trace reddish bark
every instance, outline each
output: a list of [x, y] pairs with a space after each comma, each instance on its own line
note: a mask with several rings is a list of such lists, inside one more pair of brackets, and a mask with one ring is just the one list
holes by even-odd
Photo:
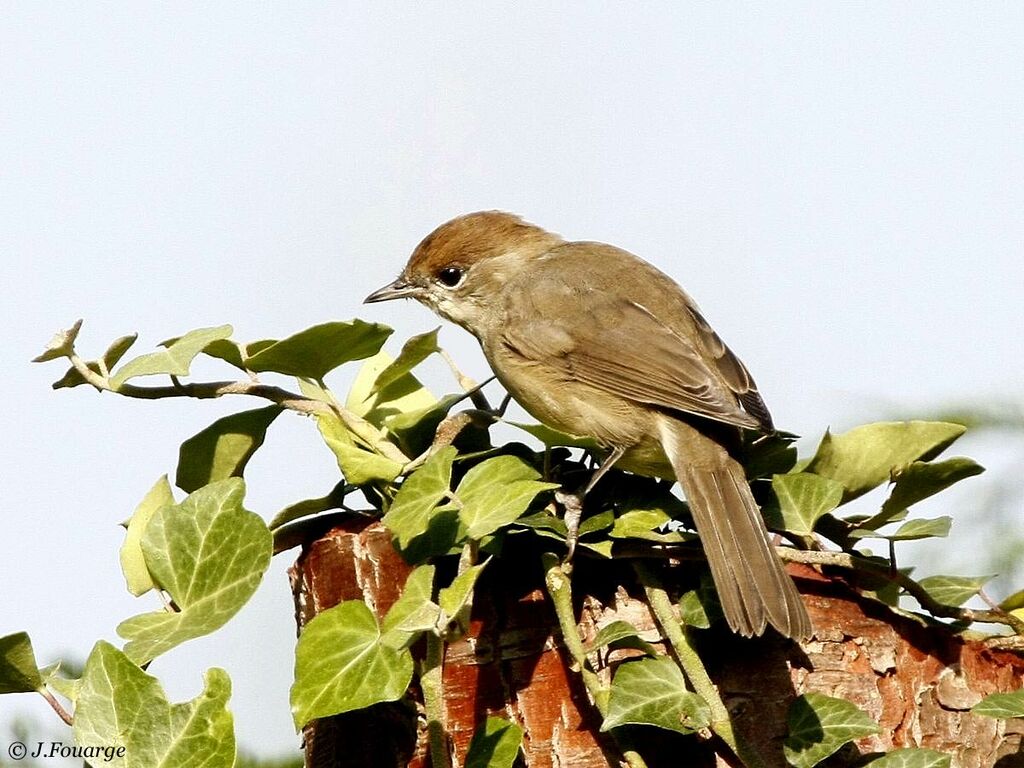
[[[802, 648], [775, 635], [747, 641], [720, 630], [697, 632], [701, 655], [734, 715], [736, 727], [761, 753], [769, 766], [782, 766], [787, 709], [796, 695], [811, 690], [850, 700], [882, 724], [882, 732], [849, 745], [830, 765], [849, 765], [866, 755], [899, 747], [922, 746], [952, 754], [957, 768], [1024, 767], [1024, 720], [1002, 721], [970, 714], [970, 707], [988, 693], [1016, 690], [1024, 686], [1024, 659], [981, 638], [969, 639], [950, 628], [896, 613], [855, 591], [840, 576], [823, 574], [809, 566], [791, 566], [815, 627], [815, 637]], [[524, 731], [525, 765], [534, 768], [595, 768], [617, 764], [614, 744], [599, 732], [599, 719], [557, 638], [557, 625], [543, 591], [539, 564], [524, 567], [504, 557], [488, 568], [478, 586], [469, 634], [447, 649], [444, 673], [447, 724], [457, 765], [461, 765], [473, 731], [489, 713], [517, 722]], [[379, 524], [338, 527], [305, 547], [292, 572], [299, 625], [341, 600], [362, 599], [381, 617], [396, 600], [409, 568], [391, 546], [389, 534]], [[405, 703], [382, 704], [368, 710], [320, 720], [306, 729], [307, 765], [352, 767], [429, 766], [421, 708]], [[656, 644], [661, 640], [644, 602], [631, 594], [631, 570], [603, 561], [598, 565], [579, 564], [574, 579], [584, 640], [613, 618], [629, 620]], [[633, 734], [649, 766], [726, 765], [727, 750], [718, 743], [642, 727]], [[616, 651], [600, 661], [606, 680], [613, 664], [631, 651]]]

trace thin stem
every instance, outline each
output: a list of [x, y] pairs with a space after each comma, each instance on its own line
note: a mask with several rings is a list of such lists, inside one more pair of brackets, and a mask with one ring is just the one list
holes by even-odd
[[[559, 558], [552, 553], [546, 553], [541, 557], [545, 570], [545, 583], [555, 609], [564, 644], [574, 662], [574, 667], [580, 674], [587, 690], [596, 707], [603, 718], [607, 716], [609, 692], [601, 683], [597, 675], [590, 667], [576, 623], [572, 605], [571, 581], [565, 572]], [[631, 768], [646, 768], [646, 764], [640, 754], [636, 752], [623, 736], [613, 731], [612, 735], [627, 765]]]
[[685, 629], [675, 614], [671, 601], [657, 577], [645, 563], [635, 562], [634, 568], [645, 590], [652, 612], [670, 644], [678, 661], [695, 692], [705, 700], [711, 709], [711, 730], [720, 737], [748, 768], [759, 768], [764, 765], [761, 757], [746, 744], [734, 730], [728, 710], [715, 685], [708, 674]]
[[992, 623], [1010, 626], [1018, 634], [1024, 635], [1024, 621], [1009, 612], [998, 609], [990, 610], [963, 608], [945, 605], [937, 601], [922, 587], [907, 575], [899, 571], [892, 572], [887, 564], [883, 565], [870, 560], [843, 552], [803, 551], [780, 547], [778, 551], [783, 560], [808, 564], [837, 566], [856, 571], [866, 571], [894, 582], [916, 599], [921, 606], [934, 616], [969, 622]]
[[39, 692], [59, 717], [69, 726], [73, 726], [73, 718], [48, 689], [42, 687]]
[[451, 762], [445, 723], [443, 684], [443, 665], [445, 644], [441, 637], [429, 631], [426, 635], [426, 657], [421, 668], [420, 682], [423, 693], [427, 724], [429, 748], [432, 768], [449, 768]]
[[101, 391], [107, 391], [135, 399], [161, 399], [179, 397], [188, 397], [198, 399], [212, 399], [230, 395], [248, 395], [268, 400], [289, 410], [308, 415], [331, 413], [339, 417], [349, 430], [385, 457], [403, 465], [410, 461], [399, 449], [388, 441], [382, 440], [379, 430], [367, 421], [338, 403], [329, 403], [286, 390], [277, 386], [262, 384], [257, 381], [227, 381], [192, 383], [175, 383], [168, 386], [143, 386], [126, 383], [115, 389], [110, 384], [108, 379], [91, 370], [76, 353], [68, 356], [73, 366], [89, 384]]

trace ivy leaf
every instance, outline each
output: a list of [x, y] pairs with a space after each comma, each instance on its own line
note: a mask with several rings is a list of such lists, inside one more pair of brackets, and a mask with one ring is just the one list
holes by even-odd
[[711, 617], [698, 590], [689, 590], [680, 597], [678, 603], [682, 624], [700, 629], [705, 629], [711, 626]]
[[[231, 768], [235, 759], [235, 742], [232, 713], [226, 708], [232, 687], [225, 671], [215, 668], [208, 670], [204, 679], [204, 690], [194, 699], [186, 703], [170, 704], [158, 680], [144, 672], [123, 653], [108, 643], [100, 640], [93, 649], [85, 665], [74, 713], [74, 736], [76, 744], [84, 747], [123, 746], [126, 752], [109, 760], [101, 752], [102, 764], [120, 768], [143, 765], [147, 768]], [[101, 764], [98, 758], [93, 764]]]
[[681, 670], [670, 658], [661, 656], [624, 662], [616, 670], [610, 690], [607, 715], [601, 727], [602, 732], [627, 724], [646, 724], [686, 734], [709, 726], [711, 714], [709, 706], [700, 696], [688, 690]]
[[595, 636], [586, 646], [586, 653], [592, 653], [606, 646], [616, 648], [625, 647], [637, 649], [653, 657], [657, 656], [657, 651], [650, 643], [642, 639], [638, 630], [629, 622], [621, 620], [615, 620], [601, 628]]
[[1000, 609], [1010, 612], [1016, 615], [1020, 618], [1024, 619], [1024, 590], [1020, 590], [1006, 597], [999, 605]]
[[346, 362], [364, 359], [376, 354], [394, 330], [386, 326], [356, 319], [348, 322], [330, 322], [314, 326], [263, 348], [245, 360], [245, 367], [252, 371], [263, 372], [268, 371], [320, 380], [329, 372]]
[[505, 422], [528, 433], [548, 447], [564, 446], [582, 448], [590, 450], [598, 450], [599, 446], [592, 438], [570, 435], [541, 424], [527, 424], [515, 422]]
[[379, 373], [370, 387], [373, 392], [386, 393], [389, 388], [398, 382], [414, 368], [432, 354], [440, 352], [437, 339], [439, 327], [429, 332], [411, 337], [405, 343], [397, 358]]
[[74, 345], [83, 322], [80, 318], [73, 325], [70, 329], [58, 331], [47, 344], [43, 352], [31, 361], [39, 363], [70, 356], [74, 351]]
[[396, 648], [408, 647], [422, 632], [433, 630], [438, 625], [441, 609], [432, 599], [432, 593], [435, 570], [434, 565], [422, 565], [415, 568], [409, 575], [398, 599], [389, 610], [382, 623], [382, 642], [391, 647]]
[[125, 577], [128, 591], [135, 596], [140, 596], [155, 586], [144, 556], [142, 545], [142, 538], [148, 524], [154, 514], [163, 507], [173, 505], [175, 501], [167, 476], [163, 475], [153, 486], [138, 505], [126, 525], [126, 535], [119, 554], [122, 571]]
[[333, 509], [339, 509], [343, 508], [345, 497], [354, 488], [342, 480], [325, 496], [301, 500], [285, 507], [276, 514], [268, 525], [271, 531], [275, 531], [285, 525], [298, 519]]
[[438, 504], [448, 495], [453, 463], [458, 451], [454, 447], [448, 446], [435, 453], [418, 469], [406, 478], [382, 521], [395, 538], [399, 551], [405, 551], [413, 540], [427, 531]]
[[810, 692], [795, 699], [789, 710], [788, 719], [789, 733], [784, 743], [784, 750], [787, 761], [796, 768], [810, 768], [827, 758], [848, 742], [881, 732], [879, 726], [866, 714], [849, 701], [814, 692]]
[[968, 477], [975, 476], [983, 472], [984, 468], [968, 458], [956, 457], [940, 462], [913, 462], [895, 475], [895, 483], [878, 516], [884, 522], [903, 512], [912, 505], [929, 497]]
[[684, 541], [682, 535], [678, 533], [671, 533], [665, 534], [653, 530], [668, 523], [672, 518], [663, 511], [655, 509], [634, 509], [625, 512], [615, 518], [613, 528], [608, 534], [611, 538], [620, 539], [632, 538], [659, 542], [672, 541]]
[[588, 535], [602, 532], [612, 528], [615, 522], [614, 510], [607, 509], [587, 517], [583, 519], [579, 527], [578, 534], [581, 538]]
[[316, 418], [318, 427], [325, 442], [334, 454], [340, 470], [346, 481], [355, 486], [376, 482], [390, 483], [400, 475], [403, 467], [400, 463], [358, 444], [353, 434], [338, 417], [332, 414], [318, 414]]
[[[464, 394], [447, 395], [436, 401], [425, 388], [405, 396], [401, 400], [389, 401], [382, 404], [367, 416], [373, 419], [383, 414], [383, 426], [408, 456], [416, 456], [429, 449], [434, 439], [438, 427], [454, 405], [466, 399]], [[414, 398], [419, 398], [421, 394], [426, 405], [411, 408], [406, 404]]]
[[982, 576], [972, 577], [937, 575], [921, 579], [918, 583], [923, 588], [939, 603], [950, 606], [958, 607], [977, 594], [980, 590], [993, 576]]
[[387, 391], [382, 391], [376, 387], [376, 380], [396, 362], [386, 351], [380, 351], [365, 361], [361, 366], [350, 388], [345, 402], [346, 408], [368, 420], [377, 427], [383, 427], [387, 418], [431, 407], [437, 405], [437, 400], [414, 375], [408, 372], [398, 377], [387, 387]]
[[871, 768], [949, 768], [951, 764], [951, 756], [926, 748], [904, 748], [895, 750], [865, 764]]
[[[255, 341], [243, 344], [229, 339], [219, 339], [210, 343], [202, 350], [203, 354], [222, 360], [242, 370], [246, 370], [245, 362], [247, 358], [276, 343], [277, 339], [268, 339]], [[169, 341], [173, 343], [174, 339]]]
[[26, 632], [19, 632], [0, 637], [0, 694], [37, 691], [43, 687], [43, 676], [38, 668], [30, 638]]
[[233, 477], [241, 477], [248, 462], [264, 441], [267, 429], [284, 409], [276, 404], [267, 407], [236, 413], [219, 419], [195, 435], [183, 442], [180, 448], [176, 479], [176, 486], [187, 492], [192, 492], [209, 483]]
[[296, 729], [300, 728], [313, 719], [367, 707], [379, 702], [396, 700], [404, 695], [412, 678], [413, 662], [409, 651], [396, 649], [383, 642], [377, 620], [364, 603], [354, 600], [341, 603], [317, 615], [302, 631], [296, 648], [295, 681], [291, 690], [291, 708]]
[[[86, 366], [95, 373], [104, 376], [113, 369], [127, 351], [137, 339], [137, 333], [127, 336], [122, 336], [111, 343], [100, 361], [87, 361]], [[52, 389], [71, 388], [87, 383], [80, 372], [72, 366], [61, 379], [53, 383]]]
[[1001, 719], [1024, 718], [1024, 689], [1009, 693], [997, 693], [988, 695], [972, 707], [970, 711], [974, 714]]
[[929, 519], [923, 518], [910, 520], [903, 524], [893, 534], [884, 534], [864, 529], [856, 529], [849, 534], [853, 538], [877, 538], [892, 541], [899, 541], [916, 540], [933, 537], [946, 537], [950, 532], [952, 519], [948, 516], [944, 516], [937, 518]]
[[260, 516], [243, 509], [244, 482], [237, 477], [203, 487], [194, 492], [180, 504], [162, 507], [153, 515], [142, 536], [142, 548], [146, 564], [155, 582], [168, 592], [179, 610], [175, 612], [160, 611], [137, 615], [121, 623], [116, 631], [127, 640], [124, 652], [138, 663], [143, 663], [190, 639], [210, 633], [226, 623], [251, 598], [269, 565], [272, 547], [272, 536]]
[[466, 527], [469, 538], [478, 540], [519, 518], [526, 510], [537, 494], [543, 491], [558, 488], [557, 484], [538, 482], [540, 474], [521, 458], [511, 455], [502, 455], [484, 461], [470, 469], [462, 480], [455, 492], [459, 507], [459, 517]]
[[512, 768], [519, 754], [523, 736], [522, 728], [503, 718], [489, 716], [483, 724], [477, 728], [469, 745], [464, 768]]
[[819, 519], [840, 505], [843, 495], [843, 485], [835, 480], [819, 475], [803, 472], [792, 474], [778, 474], [772, 477], [772, 488], [779, 502], [782, 528], [795, 534], [806, 536], [812, 535], [815, 525]]
[[140, 356], [127, 362], [110, 377], [110, 384], [113, 389], [117, 390], [131, 378], [148, 375], [165, 374], [175, 376], [184, 376], [188, 374], [192, 360], [211, 342], [229, 337], [233, 330], [229, 324], [216, 327], [204, 328], [190, 331], [169, 345], [166, 349]]
[[458, 574], [449, 586], [440, 590], [438, 601], [444, 617], [448, 622], [458, 620], [460, 614], [468, 605], [472, 599], [473, 589], [478, 578], [489, 561], [485, 561], [484, 563], [470, 567]]
[[839, 435], [826, 432], [814, 456], [803, 471], [827, 477], [840, 482], [845, 488], [844, 503], [865, 493], [887, 481], [894, 473], [902, 470], [913, 461], [927, 461], [938, 455], [966, 431], [962, 425], [942, 422], [909, 421], [905, 422], [881, 422], [858, 427]]

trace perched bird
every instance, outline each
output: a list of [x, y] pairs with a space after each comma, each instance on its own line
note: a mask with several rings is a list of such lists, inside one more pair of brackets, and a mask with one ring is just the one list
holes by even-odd
[[505, 212], [489, 211], [464, 215], [439, 227], [418, 245], [398, 279], [367, 297], [366, 302], [412, 297], [475, 335], [494, 373], [513, 398], [542, 423], [571, 435], [591, 437], [609, 453], [588, 488], [613, 464], [632, 472], [677, 478], [687, 499], [706, 554], [727, 622], [733, 631], [745, 636], [762, 634], [769, 623], [785, 636], [801, 640], [811, 635], [810, 621], [800, 596], [773, 547], [740, 463], [729, 453], [741, 429], [773, 431], [772, 420], [751, 375], [710, 326], [688, 295], [660, 270], [622, 249], [595, 242], [570, 242]]

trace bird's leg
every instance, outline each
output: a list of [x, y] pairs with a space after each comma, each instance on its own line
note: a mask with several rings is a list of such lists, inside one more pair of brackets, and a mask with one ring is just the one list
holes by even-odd
[[567, 530], [566, 538], [567, 552], [564, 562], [567, 565], [571, 564], [578, 538], [584, 498], [621, 457], [626, 450], [621, 447], [615, 447], [604, 460], [593, 474], [581, 492], [571, 494], [560, 491], [556, 493], [556, 499], [564, 506], [564, 520]]

